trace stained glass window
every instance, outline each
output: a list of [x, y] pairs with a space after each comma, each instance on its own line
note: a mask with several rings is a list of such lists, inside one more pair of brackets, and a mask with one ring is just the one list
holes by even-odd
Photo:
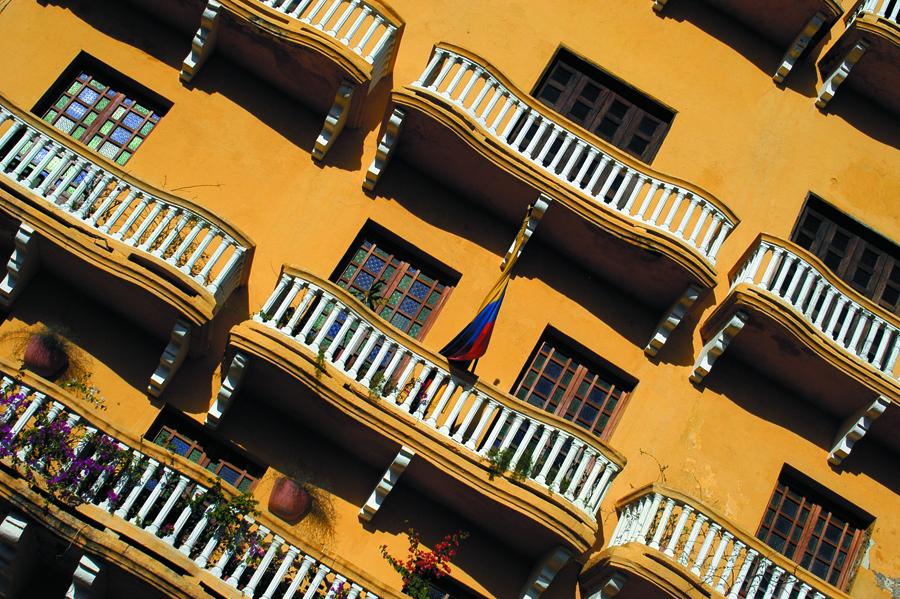
[[603, 439], [607, 440], [628, 397], [630, 386], [623, 383], [616, 383], [612, 377], [595, 364], [578, 356], [577, 353], [554, 341], [546, 339], [541, 341], [531, 362], [514, 386], [513, 394], [520, 399], [578, 424]]
[[386, 321], [414, 338], [422, 338], [430, 327], [452, 287], [446, 277], [374, 236], [366, 235], [358, 244], [338, 271], [337, 284], [347, 289]]
[[258, 479], [260, 472], [248, 472], [255, 469], [248, 464], [242, 468], [233, 462], [240, 461], [229, 455], [230, 461], [222, 458], [218, 454], [224, 453], [215, 441], [208, 439], [197, 441], [173, 427], [162, 425], [152, 437], [154, 442], [195, 463], [218, 475], [228, 483], [242, 491], [249, 491]]
[[121, 89], [108, 78], [98, 78], [92, 73], [82, 70], [78, 74], [43, 113], [42, 118], [57, 129], [79, 141], [116, 163], [124, 165], [159, 122], [160, 114], [142, 100]]
[[758, 538], [777, 551], [788, 557], [817, 576], [838, 587], [845, 588], [862, 538], [864, 525], [855, 517], [800, 483], [782, 476], [773, 493], [757, 534]]

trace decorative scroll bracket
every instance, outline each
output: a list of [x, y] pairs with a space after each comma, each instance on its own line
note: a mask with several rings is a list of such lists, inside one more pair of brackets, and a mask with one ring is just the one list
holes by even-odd
[[202, 14], [200, 25], [193, 38], [191, 50], [183, 62], [180, 77], [182, 82], [189, 83], [208, 59], [215, 47], [218, 34], [218, 28], [221, 12], [221, 4], [216, 0], [209, 0]]
[[191, 324], [179, 316], [173, 327], [168, 344], [161, 355], [159, 365], [151, 377], [147, 390], [150, 395], [158, 398], [169, 384], [186, 357], [190, 347], [191, 335]]
[[522, 599], [537, 599], [542, 593], [546, 591], [559, 571], [567, 564], [572, 557], [572, 553], [568, 550], [560, 547], [552, 550], [547, 554], [536, 564], [528, 580], [524, 586], [520, 594]]
[[724, 352], [732, 340], [742, 329], [750, 317], [744, 311], [737, 311], [706, 344], [702, 349], [692, 369], [690, 380], [696, 384], [700, 384], [710, 372], [713, 365]]
[[866, 40], [859, 40], [848, 52], [829, 77], [824, 80], [819, 90], [816, 101], [816, 106], [821, 109], [825, 108], [833, 98], [837, 90], [847, 77], [852, 69], [861, 58], [870, 45]]
[[668, 1], [669, 0], [654, 0], [653, 9], [657, 13], [663, 10], [663, 9], [666, 5]]
[[218, 427], [223, 416], [228, 409], [244, 378], [250, 358], [245, 353], [238, 351], [234, 354], [212, 406], [209, 408], [205, 422], [209, 426], [214, 429]]
[[785, 79], [790, 73], [796, 62], [807, 48], [811, 40], [818, 32], [826, 22], [826, 16], [820, 12], [816, 12], [797, 35], [785, 53], [778, 68], [773, 76], [773, 80], [777, 83], [783, 83]]
[[348, 119], [354, 93], [356, 88], [350, 80], [342, 79], [338, 87], [334, 102], [326, 117], [323, 128], [315, 142], [312, 155], [315, 160], [322, 160], [344, 128]]
[[0, 307], [9, 309], [34, 275], [39, 267], [39, 251], [37, 239], [34, 229], [25, 223], [21, 223], [15, 236], [14, 243], [14, 248], [6, 267], [6, 273], [0, 283]]
[[5, 517], [0, 525], [0, 591], [4, 597], [15, 597], [20, 596], [23, 588], [31, 577], [37, 565], [37, 540], [35, 534], [35, 528], [21, 513], [12, 512]]
[[609, 575], [605, 581], [601, 584], [591, 593], [584, 595], [585, 599], [611, 599], [619, 594], [627, 581], [627, 576], [623, 573], [616, 571]]
[[869, 405], [864, 407], [856, 413], [845, 420], [836, 437], [832, 448], [829, 454], [828, 461], [837, 467], [848, 457], [856, 443], [866, 434], [874, 421], [884, 413], [890, 403], [889, 399], [883, 396], [879, 396]]
[[80, 599], [97, 598], [105, 596], [106, 584], [106, 580], [104, 564], [95, 558], [83, 554], [73, 575], [72, 582], [65, 596], [68, 599]]
[[372, 163], [367, 170], [363, 187], [367, 191], [373, 191], [389, 161], [398, 141], [406, 113], [403, 109], [395, 107], [382, 129], [375, 156]]
[[519, 257], [533, 234], [547, 209], [552, 201], [552, 198], [541, 193], [537, 200], [530, 205], [528, 218], [524, 232], [524, 238], [514, 257], [513, 252], [516, 247], [516, 239], [514, 238], [500, 265], [502, 271], [510, 261]]
[[408, 466], [415, 453], [412, 449], [402, 446], [392, 463], [385, 472], [375, 487], [373, 491], [362, 507], [358, 515], [360, 520], [366, 522], [370, 522], [383, 503], [386, 497], [393, 489], [400, 477]]
[[644, 349], [644, 353], [649, 356], [656, 356], [660, 350], [668, 340], [672, 332], [681, 322], [689, 309], [696, 301], [701, 293], [701, 289], [692, 284], [685, 291], [676, 301], [659, 322], [647, 345]]

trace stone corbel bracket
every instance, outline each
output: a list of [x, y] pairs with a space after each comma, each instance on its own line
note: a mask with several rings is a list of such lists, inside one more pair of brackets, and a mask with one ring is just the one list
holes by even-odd
[[202, 14], [200, 25], [193, 38], [191, 50], [183, 62], [180, 77], [182, 82], [189, 83], [208, 59], [215, 47], [218, 35], [218, 29], [221, 13], [221, 4], [216, 0], [209, 0]]
[[406, 115], [403, 109], [395, 107], [382, 128], [374, 158], [366, 173], [363, 188], [367, 191], [373, 191], [389, 161], [398, 141]]
[[30, 523], [21, 513], [11, 512], [0, 523], [0, 593], [4, 597], [18, 597], [32, 575], [38, 563], [37, 545], [38, 541], [35, 533], [35, 525]]
[[179, 316], [173, 327], [168, 344], [161, 355], [159, 365], [151, 377], [146, 391], [152, 396], [158, 398], [169, 384], [187, 355], [191, 344], [191, 326], [189, 322]]
[[619, 594], [627, 581], [627, 577], [624, 573], [616, 571], [609, 575], [604, 582], [592, 591], [582, 596], [586, 599], [611, 599]]
[[816, 12], [801, 31], [797, 35], [783, 56], [778, 68], [773, 76], [773, 80], [777, 83], [783, 83], [786, 77], [788, 76], [796, 62], [807, 48], [811, 40], [818, 32], [826, 22], [826, 16], [820, 12]]
[[400, 477], [408, 466], [415, 453], [412, 449], [402, 446], [392, 463], [387, 469], [362, 507], [358, 515], [360, 520], [364, 522], [370, 522], [383, 503], [386, 497], [393, 489]]
[[514, 238], [502, 261], [500, 267], [502, 271], [510, 261], [519, 257], [533, 234], [547, 209], [552, 201], [552, 198], [541, 193], [538, 199], [529, 206], [528, 219], [525, 226], [524, 237], [522, 242], [519, 246], [514, 257], [513, 253], [516, 248], [517, 239]]
[[341, 80], [332, 106], [327, 115], [322, 129], [315, 142], [312, 155], [315, 160], [322, 160], [346, 125], [351, 108], [353, 97], [356, 87], [350, 80], [345, 78]]
[[84, 599], [104, 597], [106, 593], [106, 579], [104, 564], [95, 558], [85, 554], [81, 558], [73, 575], [72, 583], [65, 595], [66, 599]]
[[558, 573], [569, 561], [572, 557], [571, 551], [563, 548], [556, 548], [543, 557], [535, 566], [528, 580], [524, 586], [520, 594], [522, 599], [537, 599], [541, 594], [547, 590]]
[[226, 373], [222, 380], [219, 390], [213, 403], [209, 409], [205, 421], [207, 425], [214, 429], [218, 427], [224, 414], [228, 409], [244, 378], [250, 358], [247, 354], [237, 351], [233, 357]]
[[845, 421], [839, 430], [828, 458], [829, 463], [836, 466], [840, 465], [850, 454], [856, 443], [867, 433], [873, 422], [883, 414], [891, 402], [885, 396], [879, 396], [869, 405], [864, 407]]
[[823, 82], [818, 92], [816, 102], [816, 106], [821, 109], [825, 108], [833, 98], [837, 90], [849, 75], [851, 70], [862, 57], [870, 45], [866, 40], [859, 40], [848, 52], [844, 58], [837, 66], [833, 72]]
[[669, 0], [654, 0], [653, 6], [653, 10], [658, 13], [659, 12], [663, 10], [663, 9], [666, 5], [668, 1]]
[[647, 345], [644, 349], [644, 353], [648, 356], [652, 357], [657, 355], [660, 350], [668, 340], [672, 332], [682, 321], [688, 311], [699, 297], [702, 291], [700, 288], [692, 284], [685, 291], [675, 302], [662, 318], [659, 322]]
[[694, 384], [699, 384], [706, 378], [715, 362], [725, 351], [733, 338], [742, 330], [750, 317], [743, 311], [737, 311], [703, 347], [692, 369], [690, 379]]
[[39, 252], [37, 236], [33, 228], [25, 223], [21, 223], [15, 236], [13, 251], [8, 261], [5, 274], [0, 282], [0, 307], [8, 309], [22, 292], [37, 271], [39, 264]]

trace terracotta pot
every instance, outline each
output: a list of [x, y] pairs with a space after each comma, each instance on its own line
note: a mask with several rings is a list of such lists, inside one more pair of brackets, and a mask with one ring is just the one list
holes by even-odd
[[291, 524], [299, 522], [310, 510], [312, 502], [310, 495], [303, 487], [293, 480], [285, 477], [280, 477], [276, 481], [269, 498], [268, 510], [273, 514]]
[[25, 367], [38, 375], [50, 380], [57, 378], [68, 368], [69, 360], [64, 350], [55, 346], [44, 337], [40, 335], [32, 335], [26, 346], [24, 356]]

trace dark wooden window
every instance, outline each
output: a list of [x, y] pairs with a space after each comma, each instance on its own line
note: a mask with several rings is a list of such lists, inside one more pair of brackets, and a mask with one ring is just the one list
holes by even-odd
[[520, 399], [580, 425], [604, 440], [608, 439], [625, 404], [632, 385], [621, 381], [591, 361], [580, 357], [578, 353], [549, 338], [540, 342], [531, 362], [514, 386], [514, 394]]
[[668, 130], [674, 115], [671, 111], [607, 73], [562, 49], [554, 59], [536, 90], [535, 96], [550, 108], [632, 155], [648, 163], [652, 160]]
[[448, 276], [413, 256], [411, 252], [405, 252], [372, 232], [365, 232], [358, 240], [337, 271], [336, 281], [339, 286], [347, 289], [393, 326], [415, 338], [421, 339], [431, 327], [439, 311], [453, 287]]
[[893, 313], [900, 314], [900, 248], [812, 195], [803, 209], [792, 236], [793, 241], [819, 257], [833, 272], [861, 294]]
[[81, 55], [52, 86], [35, 108], [35, 112], [44, 120], [60, 131], [83, 143], [100, 154], [121, 165], [125, 164], [146, 138], [156, 128], [165, 109], [142, 93], [123, 76], [119, 75], [95, 59]]
[[756, 536], [769, 546], [791, 559], [817, 576], [838, 587], [845, 588], [863, 536], [865, 525], [856, 517], [802, 483], [783, 475], [776, 486]]
[[207, 437], [199, 427], [164, 411], [163, 421], [156, 423], [147, 435], [153, 442], [166, 448], [207, 469], [241, 491], [250, 491], [264, 472], [264, 468], [250, 462], [215, 440]]

